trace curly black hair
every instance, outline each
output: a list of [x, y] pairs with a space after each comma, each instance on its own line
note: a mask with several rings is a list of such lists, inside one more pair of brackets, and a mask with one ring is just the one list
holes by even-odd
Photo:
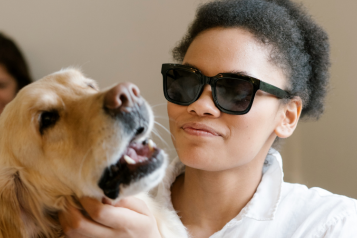
[[299, 96], [303, 102], [303, 109], [301, 114], [301, 118], [318, 118], [324, 112], [324, 100], [327, 90], [329, 75], [330, 60], [329, 55], [330, 50], [328, 36], [322, 28], [318, 26], [306, 11], [301, 4], [296, 3], [289, 0], [220, 0], [207, 3], [200, 6], [197, 11], [195, 19], [189, 28], [187, 33], [172, 51], [174, 60], [182, 62], [187, 51], [190, 45], [197, 35], [206, 30], [217, 27], [231, 28], [236, 27], [242, 28], [250, 32], [255, 36], [257, 40], [263, 44], [272, 46], [272, 50], [270, 56], [271, 60], [283, 70], [289, 80], [288, 90], [292, 96]]
[[7, 36], [0, 32], [0, 65], [4, 66], [7, 71], [10, 75], [14, 77], [17, 83], [17, 91], [24, 87], [32, 82], [28, 66], [24, 57], [19, 48], [13, 40]]

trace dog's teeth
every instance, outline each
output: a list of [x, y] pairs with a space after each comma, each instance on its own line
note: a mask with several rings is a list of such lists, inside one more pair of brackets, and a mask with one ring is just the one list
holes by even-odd
[[150, 151], [154, 151], [156, 146], [156, 145], [150, 138], [148, 141], [148, 146], [150, 150]]
[[136, 164], [136, 163], [132, 158], [127, 155], [124, 155], [124, 157], [125, 161], [129, 164]]

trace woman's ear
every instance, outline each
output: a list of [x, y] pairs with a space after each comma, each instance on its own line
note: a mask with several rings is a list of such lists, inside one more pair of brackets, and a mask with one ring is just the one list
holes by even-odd
[[302, 101], [300, 97], [295, 97], [292, 99], [287, 103], [282, 105], [282, 119], [277, 126], [274, 131], [276, 135], [280, 138], [286, 138], [292, 135], [296, 127], [300, 117], [302, 109]]

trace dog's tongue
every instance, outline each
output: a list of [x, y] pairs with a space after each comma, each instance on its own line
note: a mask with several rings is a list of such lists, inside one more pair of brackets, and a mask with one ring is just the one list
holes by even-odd
[[125, 154], [135, 161], [136, 162], [140, 162], [144, 160], [145, 159], [147, 158], [144, 156], [138, 155], [134, 148], [131, 148], [129, 147], [126, 152]]
[[149, 142], [137, 143], [131, 143], [126, 150], [121, 160], [121, 162], [127, 161], [125, 163], [134, 164], [146, 161], [153, 156], [153, 154], [155, 151], [155, 145], [150, 139]]

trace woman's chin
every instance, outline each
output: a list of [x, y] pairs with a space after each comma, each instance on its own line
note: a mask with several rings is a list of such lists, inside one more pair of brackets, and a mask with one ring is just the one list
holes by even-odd
[[245, 165], [251, 162], [253, 158], [248, 158], [245, 156], [240, 156], [238, 153], [234, 155], [229, 155], [223, 151], [219, 151], [219, 147], [215, 147], [215, 151], [212, 151], [212, 146], [211, 148], [199, 147], [193, 147], [195, 148], [189, 147], [191, 148], [186, 148], [178, 151], [178, 156], [181, 162], [186, 166], [195, 169], [213, 172], [225, 171], [240, 167]]
[[217, 159], [213, 158], [213, 157], [203, 153], [201, 153], [197, 151], [191, 153], [187, 151], [184, 152], [186, 153], [178, 153], [178, 155], [182, 163], [187, 167], [188, 167], [199, 170], [210, 171], [219, 171], [226, 168], [227, 167], [220, 163], [217, 163]]

